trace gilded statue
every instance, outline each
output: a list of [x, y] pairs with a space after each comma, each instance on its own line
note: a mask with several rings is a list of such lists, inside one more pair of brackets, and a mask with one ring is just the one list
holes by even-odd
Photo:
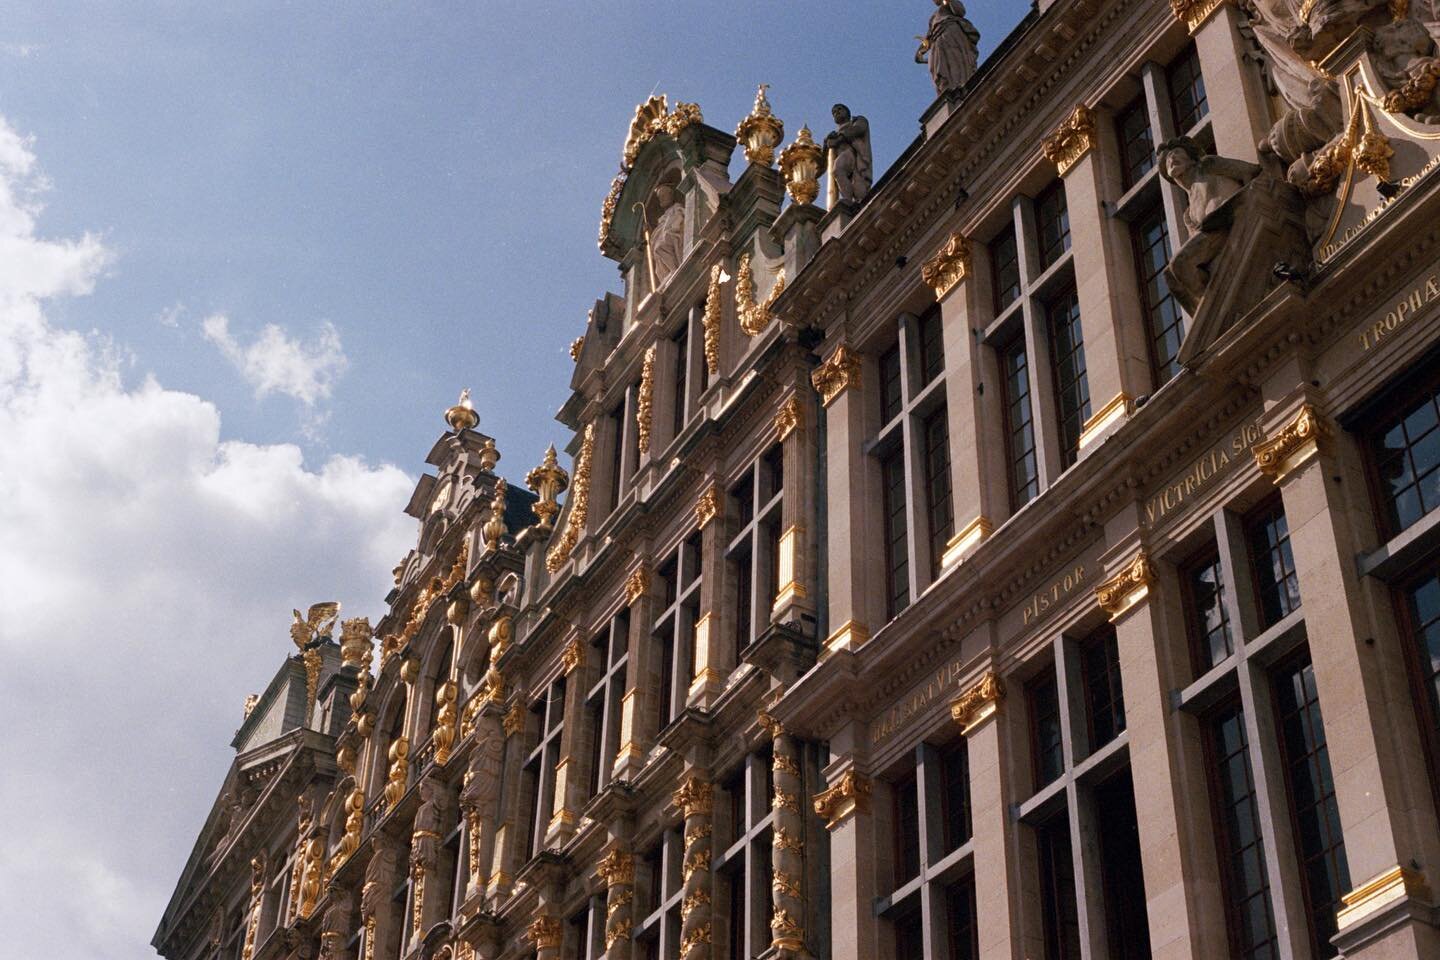
[[853, 116], [846, 105], [837, 103], [832, 108], [832, 115], [837, 127], [825, 137], [824, 145], [829, 165], [832, 201], [837, 198], [852, 203], [861, 203], [868, 194], [872, 183], [872, 153], [868, 120], [863, 116]]
[[921, 42], [915, 56], [916, 63], [928, 63], [932, 81], [939, 97], [960, 90], [975, 73], [978, 62], [979, 31], [967, 17], [964, 4], [958, 0], [933, 0], [936, 8], [930, 19], [926, 36], [918, 38]]
[[1193, 138], [1181, 137], [1161, 143], [1155, 152], [1162, 177], [1185, 190], [1188, 200], [1183, 220], [1191, 232], [1190, 238], [1175, 253], [1165, 273], [1171, 291], [1184, 309], [1194, 314], [1211, 279], [1209, 268], [1225, 247], [1235, 213], [1231, 199], [1251, 180], [1261, 172], [1260, 167], [1242, 160], [1207, 155]]

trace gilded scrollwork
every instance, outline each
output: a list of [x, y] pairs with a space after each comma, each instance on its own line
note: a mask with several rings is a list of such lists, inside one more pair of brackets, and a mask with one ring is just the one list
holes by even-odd
[[942, 298], [968, 275], [971, 259], [971, 241], [958, 232], [951, 234], [939, 251], [922, 266], [922, 280], [934, 290], [937, 298]]
[[846, 389], [859, 388], [861, 384], [861, 360], [846, 345], [841, 344], [826, 360], [816, 367], [811, 376], [812, 384], [821, 398], [823, 404], [827, 406]]
[[553, 576], [568, 560], [583, 530], [588, 518], [589, 486], [594, 444], [594, 422], [586, 425], [575, 469], [575, 481], [571, 496], [570, 511], [564, 528], [557, 543], [550, 548], [546, 556], [546, 568]]
[[1303, 405], [1292, 420], [1283, 427], [1272, 437], [1255, 445], [1252, 449], [1256, 464], [1261, 473], [1278, 484], [1297, 467], [1312, 458], [1329, 440], [1330, 431], [1327, 423], [1312, 404]]
[[640, 453], [649, 453], [652, 427], [656, 352], [657, 346], [653, 344], [645, 352], [642, 363], [641, 376], [636, 398], [637, 445]]
[[817, 814], [826, 819], [828, 828], [833, 830], [855, 813], [868, 813], [872, 788], [870, 781], [851, 768], [846, 770], [839, 780], [826, 790], [814, 797], [813, 808]]
[[724, 274], [721, 264], [717, 263], [711, 266], [704, 309], [702, 317], [703, 339], [703, 352], [708, 373], [713, 376], [719, 372], [719, 353], [720, 331], [722, 312], [721, 285]]
[[751, 337], [760, 335], [774, 319], [771, 309], [786, 287], [786, 277], [783, 267], [777, 271], [775, 280], [769, 293], [763, 301], [756, 302], [756, 287], [750, 254], [746, 252], [739, 260], [736, 278], [736, 303], [739, 322], [742, 332]]
[[1143, 550], [1116, 574], [1099, 585], [1096, 589], [1097, 603], [1114, 621], [1146, 599], [1155, 580], [1155, 572], [1149, 559]]
[[999, 677], [992, 671], [986, 673], [951, 704], [951, 717], [962, 727], [962, 733], [968, 734], [987, 718], [993, 715], [1004, 694], [1004, 685]]

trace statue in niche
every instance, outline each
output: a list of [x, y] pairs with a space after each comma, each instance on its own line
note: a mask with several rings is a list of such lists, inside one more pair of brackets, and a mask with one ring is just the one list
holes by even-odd
[[960, 90], [977, 70], [979, 31], [967, 17], [964, 4], [958, 0], [933, 0], [936, 8], [930, 19], [927, 34], [921, 38], [920, 46], [915, 55], [915, 62], [927, 63], [938, 96]]
[[1183, 218], [1192, 235], [1172, 257], [1165, 274], [1170, 290], [1183, 308], [1194, 315], [1211, 279], [1209, 267], [1225, 247], [1235, 215], [1233, 199], [1247, 183], [1261, 173], [1261, 167], [1244, 161], [1209, 155], [1191, 137], [1179, 137], [1160, 144], [1156, 151], [1161, 175], [1186, 191], [1188, 201]]
[[837, 129], [827, 134], [824, 145], [829, 162], [831, 182], [832, 203], [835, 198], [857, 204], [863, 202], [872, 184], [872, 156], [868, 120], [863, 116], [853, 116], [846, 104], [835, 104], [831, 110]]
[[685, 220], [684, 205], [677, 191], [668, 185], [656, 187], [655, 199], [661, 211], [649, 235], [653, 286], [657, 288], [678, 268], [684, 257], [684, 232]]

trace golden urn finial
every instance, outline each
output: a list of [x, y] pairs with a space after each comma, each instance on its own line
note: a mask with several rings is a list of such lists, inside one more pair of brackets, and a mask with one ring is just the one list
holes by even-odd
[[781, 152], [779, 159], [780, 170], [786, 181], [786, 188], [795, 203], [804, 204], [814, 203], [819, 191], [819, 177], [823, 153], [807, 125], [802, 125], [796, 139]]
[[552, 443], [548, 448], [541, 464], [529, 472], [525, 479], [526, 484], [540, 499], [532, 506], [532, 510], [539, 519], [539, 526], [543, 529], [549, 529], [559, 509], [557, 502], [557, 497], [569, 487], [569, 477], [566, 471], [559, 465], [556, 450]]
[[445, 420], [452, 430], [459, 433], [466, 429], [472, 429], [478, 425], [479, 419], [470, 397], [470, 388], [461, 391], [457, 403], [445, 411]]
[[742, 120], [736, 130], [735, 136], [744, 145], [746, 157], [750, 162], [769, 167], [774, 162], [775, 151], [783, 139], [784, 123], [774, 115], [766, 94], [769, 84], [759, 84], [751, 113]]

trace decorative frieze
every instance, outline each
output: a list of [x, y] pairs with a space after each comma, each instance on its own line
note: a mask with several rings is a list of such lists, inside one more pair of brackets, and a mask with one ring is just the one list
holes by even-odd
[[1063, 176], [1074, 164], [1093, 148], [1096, 142], [1096, 128], [1092, 109], [1082, 103], [1077, 106], [1056, 131], [1046, 138], [1041, 145], [1044, 157], [1056, 165], [1058, 173]]
[[968, 276], [971, 260], [971, 241], [958, 232], [951, 234], [939, 251], [922, 265], [922, 280], [934, 290], [937, 300], [942, 298]]
[[851, 768], [846, 770], [837, 782], [813, 798], [813, 810], [825, 819], [827, 828], [833, 830], [856, 813], [869, 813], [872, 788], [871, 781]]
[[1272, 437], [1255, 445], [1252, 450], [1258, 469], [1278, 485], [1297, 468], [1311, 459], [1329, 444], [1329, 426], [1309, 403], [1302, 406], [1294, 419]]
[[1118, 573], [1100, 584], [1096, 589], [1097, 601], [1102, 610], [1108, 614], [1112, 622], [1119, 620], [1124, 614], [1145, 600], [1155, 580], [1154, 570], [1146, 554], [1142, 551]]
[[827, 406], [842, 392], [847, 389], [861, 387], [861, 360], [843, 343], [831, 355], [812, 372], [812, 384], [821, 398], [823, 404]]
[[962, 734], [968, 735], [996, 713], [1005, 693], [1003, 681], [993, 672], [988, 672], [951, 703], [951, 716], [961, 727]]
[[775, 416], [773, 424], [777, 442], [784, 441], [788, 436], [802, 425], [804, 421], [804, 414], [798, 396], [792, 393], [780, 406]]
[[941, 562], [942, 569], [947, 569], [960, 561], [967, 553], [986, 539], [994, 531], [990, 521], [985, 516], [978, 516], [953, 536], [947, 543]]
[[636, 410], [637, 444], [639, 452], [643, 454], [649, 452], [653, 414], [653, 402], [656, 350], [656, 345], [652, 344], [646, 351], [643, 357], [641, 375], [636, 398]]
[[571, 504], [565, 527], [557, 543], [550, 548], [546, 556], [546, 568], [552, 575], [558, 572], [569, 558], [587, 522], [590, 476], [594, 445], [594, 433], [595, 425], [592, 421], [585, 427], [579, 456], [576, 463], [575, 483], [571, 496]]

